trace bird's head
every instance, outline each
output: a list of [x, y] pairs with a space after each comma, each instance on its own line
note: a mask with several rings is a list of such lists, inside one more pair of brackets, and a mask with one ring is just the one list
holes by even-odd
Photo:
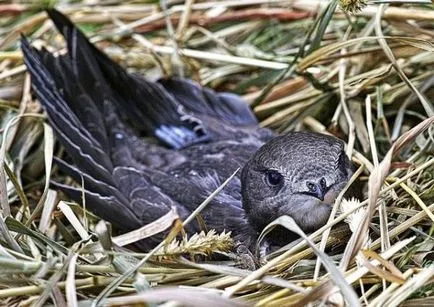
[[243, 169], [241, 177], [244, 209], [251, 224], [260, 232], [265, 226], [281, 215], [290, 215], [304, 231], [309, 232], [317, 229], [325, 224], [329, 216], [334, 202], [339, 193], [343, 188], [352, 174], [351, 163], [345, 154], [343, 142], [334, 137], [308, 132], [294, 132], [276, 137], [261, 147], [252, 157]]

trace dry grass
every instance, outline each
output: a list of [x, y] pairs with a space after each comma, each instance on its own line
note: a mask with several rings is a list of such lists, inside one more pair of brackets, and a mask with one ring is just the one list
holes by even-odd
[[[52, 164], [53, 156], [62, 155], [62, 149], [56, 146], [51, 128], [45, 123], [39, 104], [30, 97], [30, 79], [26, 75], [18, 45], [19, 33], [25, 33], [37, 44], [43, 44], [54, 50], [62, 48], [62, 42], [38, 4], [27, 2], [0, 5], [0, 129], [1, 135], [0, 162], [0, 305], [44, 305], [53, 302], [57, 305], [85, 306], [94, 304], [115, 305], [168, 301], [165, 305], [173, 305], [176, 301], [198, 306], [210, 305], [302, 306], [310, 302], [378, 306], [419, 306], [434, 303], [434, 85], [434, 10], [430, 1], [365, 1], [355, 3], [363, 10], [354, 9], [354, 1], [342, 1], [348, 12], [343, 12], [336, 1], [307, 0], [303, 1], [260, 0], [167, 2], [162, 6], [144, 1], [119, 2], [93, 1], [93, 8], [79, 2], [57, 7], [70, 15], [101, 49], [130, 69], [152, 76], [159, 74], [185, 74], [209, 86], [242, 94], [252, 106], [263, 125], [281, 132], [306, 129], [337, 135], [347, 141], [347, 152], [359, 168], [353, 179], [366, 196], [358, 201], [348, 201], [339, 196], [328, 224], [301, 240], [266, 258], [259, 269], [251, 272], [233, 267], [233, 262], [194, 262], [213, 252], [227, 252], [232, 243], [228, 234], [206, 233], [176, 241], [174, 236], [183, 226], [173, 211], [154, 223], [132, 233], [112, 238], [110, 227], [85, 210], [85, 204], [75, 204], [59, 201], [60, 195], [49, 188], [50, 177], [69, 183], [69, 178], [60, 178]], [[170, 237], [150, 253], [140, 254], [120, 247], [170, 226], [175, 225]], [[274, 222], [295, 231], [300, 231], [291, 219], [283, 218]]]

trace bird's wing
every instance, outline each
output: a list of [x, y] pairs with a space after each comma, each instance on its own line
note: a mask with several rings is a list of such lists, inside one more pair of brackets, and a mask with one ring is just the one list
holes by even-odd
[[[57, 161], [61, 169], [80, 183], [84, 182], [84, 190], [60, 184], [54, 183], [74, 199], [80, 201], [84, 192], [87, 207], [98, 215], [124, 230], [131, 230], [153, 221], [168, 212], [172, 206], [176, 206], [181, 216], [186, 216], [187, 212], [184, 208], [166, 195], [148, 179], [153, 172], [141, 163], [141, 169], [129, 167], [125, 158], [113, 159], [111, 155], [111, 150], [106, 148], [112, 146], [113, 139], [112, 130], [107, 127], [108, 122], [102, 119], [103, 115], [91, 95], [81, 88], [74, 75], [70, 75], [71, 87], [75, 87], [77, 99], [66, 100], [72, 92], [71, 88], [60, 89], [56, 85], [54, 77], [42, 61], [43, 56], [47, 57], [46, 53], [40, 52], [30, 46], [27, 40], [22, 38], [22, 48], [26, 65], [32, 77], [33, 88], [39, 100], [45, 108], [49, 121], [56, 133], [57, 137], [75, 163], [76, 167], [61, 160]], [[84, 110], [74, 110], [80, 106]], [[61, 62], [55, 65], [63, 65]]]
[[[182, 80], [173, 81], [172, 85], [149, 82], [129, 74], [90, 44], [82, 34], [62, 15], [56, 11], [49, 11], [50, 16], [67, 39], [69, 53], [56, 57], [46, 51], [33, 49], [24, 36], [21, 40], [25, 63], [32, 78], [32, 86], [47, 115], [56, 135], [75, 165], [59, 160], [57, 162], [62, 170], [84, 186], [84, 190], [54, 183], [74, 199], [80, 201], [83, 195], [90, 210], [124, 230], [131, 230], [153, 221], [167, 212], [175, 205], [181, 217], [188, 215], [211, 191], [205, 188], [202, 195], [198, 191], [199, 182], [183, 178], [182, 183], [178, 178], [154, 169], [155, 159], [169, 171], [171, 164], [180, 166], [186, 158], [183, 152], [141, 141], [132, 128], [125, 125], [116, 111], [124, 112], [146, 134], [153, 134], [172, 148], [180, 148], [209, 136], [202, 130], [200, 116], [212, 116], [217, 122], [220, 118], [229, 125], [247, 125], [250, 121], [229, 115], [230, 107], [223, 110], [209, 106], [200, 107], [179, 102], [189, 94], [173, 88], [177, 84], [182, 84]], [[245, 226], [246, 222], [239, 198], [229, 194], [216, 202], [217, 211], [208, 211], [210, 227], [219, 229]], [[168, 191], [181, 184], [198, 196], [198, 201], [184, 206], [175, 195], [169, 195]], [[225, 104], [224, 95], [209, 91], [208, 97], [214, 96], [214, 102]], [[196, 89], [196, 84], [184, 82]], [[199, 103], [209, 103], [199, 99]], [[233, 106], [234, 113], [238, 107]]]
[[[183, 148], [195, 143], [212, 140], [222, 135], [210, 133], [206, 121], [202, 120], [201, 115], [211, 116], [219, 121], [223, 125], [250, 126], [257, 126], [257, 121], [247, 104], [238, 96], [227, 93], [217, 93], [208, 88], [203, 88], [191, 80], [173, 79], [152, 82], [128, 72], [100, 51], [74, 26], [70, 20], [56, 10], [47, 10], [48, 14], [67, 42], [69, 60], [73, 72], [82, 83], [86, 92], [108, 99], [115, 104], [123, 119], [128, 121], [137, 129], [144, 134], [153, 135], [170, 147], [176, 149]], [[69, 82], [63, 78], [56, 78], [57, 86], [61, 88], [69, 87]], [[47, 68], [50, 64], [45, 61]]]
[[188, 79], [174, 78], [162, 79], [158, 82], [171, 94], [189, 111], [195, 114], [206, 115], [220, 119], [231, 125], [240, 126], [256, 126], [258, 123], [256, 118], [248, 105], [240, 96], [230, 93], [223, 92], [218, 93], [209, 88], [200, 86], [198, 83]]

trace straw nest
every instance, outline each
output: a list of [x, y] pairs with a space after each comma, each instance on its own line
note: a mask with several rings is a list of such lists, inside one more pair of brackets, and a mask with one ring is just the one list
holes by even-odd
[[[1, 117], [0, 182], [1, 213], [0, 224], [0, 305], [122, 305], [149, 302], [171, 306], [179, 302], [196, 306], [213, 305], [223, 306], [242, 305], [271, 306], [317, 304], [388, 306], [417, 306], [434, 304], [434, 223], [434, 85], [434, 10], [430, 1], [355, 1], [283, 0], [164, 1], [160, 4], [144, 1], [123, 2], [95, 0], [59, 5], [59, 9], [66, 13], [111, 57], [131, 70], [154, 76], [160, 74], [184, 74], [214, 88], [239, 93], [251, 104], [262, 125], [283, 133], [292, 130], [310, 130], [337, 135], [347, 142], [346, 150], [358, 168], [353, 180], [364, 192], [365, 197], [359, 200], [338, 198], [328, 224], [309, 236], [300, 233], [302, 239], [263, 259], [261, 268], [253, 271], [236, 268], [232, 262], [202, 261], [213, 253], [229, 253], [232, 243], [230, 234], [210, 232], [187, 237], [182, 235], [182, 223], [173, 212], [133, 233], [112, 237], [110, 226], [85, 210], [85, 204], [70, 203], [48, 185], [51, 178], [71, 184], [71, 179], [60, 177], [52, 163], [52, 157], [62, 155], [39, 105], [30, 95], [30, 81], [23, 65], [18, 43], [20, 32], [30, 36], [35, 45], [44, 45], [51, 50], [61, 50], [63, 43], [37, 2], [0, 4], [0, 113]], [[124, 246], [172, 224], [171, 235], [150, 253], [142, 254], [118, 246]], [[294, 231], [299, 231], [290, 219], [283, 217], [276, 222]]]

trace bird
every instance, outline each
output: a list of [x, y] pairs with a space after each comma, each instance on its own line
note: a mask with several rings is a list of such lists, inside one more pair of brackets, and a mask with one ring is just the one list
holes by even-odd
[[[306, 232], [312, 232], [324, 225], [329, 217], [333, 203], [353, 173], [353, 167], [345, 152], [343, 141], [332, 136], [306, 131], [291, 132], [281, 135], [260, 126], [252, 110], [240, 96], [226, 92], [217, 92], [190, 79], [173, 77], [150, 80], [138, 74], [129, 72], [97, 48], [65, 15], [54, 9], [48, 9], [47, 14], [66, 41], [67, 53], [55, 55], [43, 47], [35, 49], [23, 34], [21, 44], [25, 64], [30, 75], [34, 94], [43, 107], [57, 139], [66, 151], [67, 158], [54, 158], [61, 171], [83, 185], [83, 189], [55, 181], [51, 184], [75, 201], [86, 200], [86, 207], [103, 219], [109, 222], [122, 232], [130, 231], [152, 222], [175, 207], [181, 219], [185, 219], [237, 169], [242, 169], [211, 201], [200, 215], [207, 229], [231, 232], [233, 239], [251, 250], [263, 228], [280, 216], [288, 215]], [[282, 246], [292, 237], [286, 232], [277, 231], [275, 236], [269, 235], [270, 244]], [[147, 251], [161, 241], [161, 234], [141, 241], [140, 248]], [[185, 226], [185, 231], [192, 234], [203, 230], [203, 223], [194, 221]]]

